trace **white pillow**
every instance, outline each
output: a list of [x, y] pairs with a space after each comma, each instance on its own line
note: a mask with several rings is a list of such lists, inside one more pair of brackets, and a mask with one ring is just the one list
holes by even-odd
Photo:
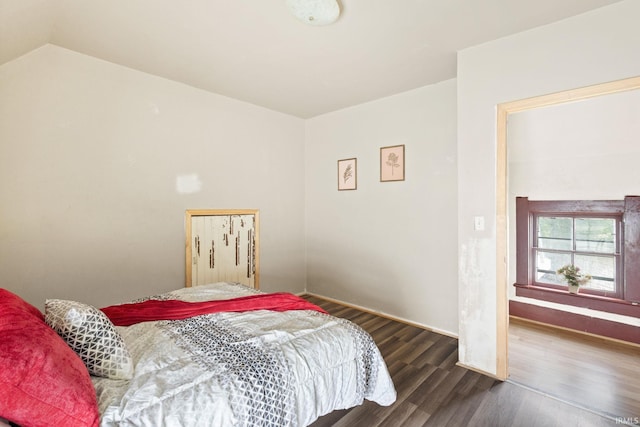
[[73, 301], [53, 299], [48, 299], [45, 305], [45, 320], [82, 359], [91, 375], [114, 379], [131, 379], [133, 375], [133, 361], [121, 336], [117, 331], [112, 323], [103, 312], [92, 306]]

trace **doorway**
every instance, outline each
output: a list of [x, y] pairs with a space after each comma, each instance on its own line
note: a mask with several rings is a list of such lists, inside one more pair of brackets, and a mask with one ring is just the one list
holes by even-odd
[[604, 95], [640, 89], [640, 76], [627, 79], [526, 99], [505, 103], [497, 105], [496, 202], [496, 241], [497, 317], [497, 377], [501, 379], [507, 379], [509, 375], [508, 360], [509, 309], [509, 267], [510, 263], [508, 218], [509, 210], [508, 150], [507, 127], [509, 115], [529, 110], [583, 100]]

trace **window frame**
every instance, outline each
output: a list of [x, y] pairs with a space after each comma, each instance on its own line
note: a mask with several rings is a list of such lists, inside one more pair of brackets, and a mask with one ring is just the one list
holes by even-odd
[[[568, 305], [591, 308], [597, 310], [639, 317], [640, 291], [640, 220], [640, 196], [626, 196], [624, 200], [558, 200], [554, 201], [542, 200], [531, 201], [526, 197], [516, 197], [516, 283], [516, 295]], [[616, 217], [621, 218], [618, 230], [620, 260], [617, 264], [616, 278], [620, 279], [617, 284], [618, 290], [617, 295], [603, 294], [582, 287], [579, 294], [570, 294], [566, 287], [539, 283], [535, 282], [535, 254], [532, 248], [536, 238], [536, 216], [599, 217], [597, 218]]]
[[[533, 210], [532, 214], [533, 228], [532, 226], [533, 235], [531, 238], [530, 265], [532, 269], [532, 284], [536, 286], [557, 289], [567, 290], [567, 285], [561, 285], [544, 282], [540, 282], [536, 280], [536, 273], [538, 272], [537, 257], [538, 252], [549, 252], [568, 253], [572, 254], [572, 258], [576, 255], [585, 255], [610, 257], [614, 259], [614, 282], [615, 288], [614, 292], [592, 289], [585, 287], [580, 287], [580, 293], [596, 295], [624, 300], [624, 259], [623, 255], [624, 249], [623, 240], [623, 212], [600, 213], [586, 212], [541, 212]], [[600, 253], [576, 250], [575, 245], [576, 240], [575, 233], [575, 220], [579, 218], [615, 219], [616, 237], [614, 253]], [[541, 248], [537, 245], [539, 237], [537, 233], [539, 224], [540, 217], [547, 218], [555, 217], [558, 218], [569, 218], [573, 219], [572, 231], [572, 249], [568, 250], [555, 250], [547, 248]], [[535, 210], [536, 202], [532, 202]]]

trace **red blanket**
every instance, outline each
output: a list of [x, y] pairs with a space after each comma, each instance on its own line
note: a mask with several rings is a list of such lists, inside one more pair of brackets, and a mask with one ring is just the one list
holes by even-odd
[[109, 306], [101, 309], [116, 326], [127, 326], [142, 322], [161, 320], [179, 320], [199, 315], [220, 312], [240, 312], [256, 310], [284, 311], [291, 310], [313, 310], [327, 314], [325, 310], [293, 294], [281, 292], [282, 293], [258, 294], [231, 299], [197, 302], [189, 302], [178, 300], [148, 300], [143, 302]]

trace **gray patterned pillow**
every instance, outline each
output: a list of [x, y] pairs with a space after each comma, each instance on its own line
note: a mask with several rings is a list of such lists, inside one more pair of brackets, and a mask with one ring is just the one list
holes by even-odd
[[48, 299], [45, 305], [45, 320], [66, 342], [82, 359], [91, 375], [114, 379], [130, 379], [133, 374], [133, 362], [129, 352], [126, 348], [122, 338], [106, 315], [95, 307], [77, 302], [65, 300]]

